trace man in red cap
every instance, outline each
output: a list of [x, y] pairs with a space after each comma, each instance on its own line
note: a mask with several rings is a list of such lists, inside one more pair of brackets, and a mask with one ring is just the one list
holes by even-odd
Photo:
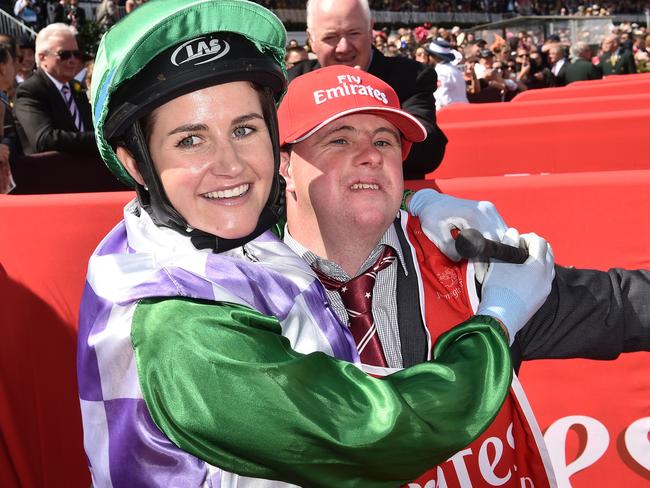
[[[287, 224], [284, 230], [284, 241], [310, 265], [326, 287], [328, 300], [343, 324], [347, 324], [356, 343], [364, 370], [380, 376], [430, 359], [433, 345], [440, 334], [472, 315], [490, 315], [508, 327], [514, 363], [519, 366], [521, 360], [548, 357], [578, 357], [611, 358], [625, 351], [650, 348], [650, 320], [643, 296], [650, 292], [650, 272], [614, 270], [601, 272], [554, 267], [552, 253], [546, 242], [535, 234], [521, 235], [509, 228], [502, 241], [527, 246], [531, 257], [522, 265], [491, 262], [486, 274], [477, 263], [451, 260], [429, 241], [427, 228], [435, 225], [417, 193], [408, 204], [408, 210], [420, 219], [400, 210], [403, 193], [402, 163], [413, 143], [423, 139], [426, 133], [416, 118], [401, 110], [397, 96], [388, 84], [364, 71], [344, 66], [329, 66], [294, 79], [278, 111], [282, 152], [281, 173], [286, 181]], [[554, 486], [555, 479], [543, 439], [529, 405], [515, 375], [509, 397], [490, 428], [465, 449], [417, 479], [419, 486], [434, 484], [459, 486]], [[358, 294], [358, 282], [370, 280], [372, 285]], [[592, 315], [575, 314], [576, 310], [589, 310]], [[612, 325], [619, 339], [611, 341]], [[624, 294], [625, 304], [612, 298]], [[549, 296], [544, 290], [553, 282]], [[495, 453], [488, 461], [485, 452]]]

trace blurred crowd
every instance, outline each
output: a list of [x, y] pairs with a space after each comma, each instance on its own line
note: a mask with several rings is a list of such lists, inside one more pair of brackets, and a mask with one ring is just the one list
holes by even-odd
[[[627, 0], [596, 3], [592, 1], [571, 0], [567, 1], [556, 0], [416, 0], [369, 0], [371, 10], [399, 11], [440, 12], [449, 13], [456, 12], [460, 13], [477, 12], [510, 13], [520, 15], [589, 15], [640, 14], [650, 7], [650, 1]], [[305, 9], [306, 0], [259, 0], [256, 2], [271, 8]]]
[[[50, 24], [62, 22], [73, 26], [79, 29], [87, 22], [86, 12], [79, 4], [79, 0], [5, 0], [0, 2], [0, 8], [13, 14], [29, 27], [37, 31]], [[95, 19], [105, 29], [116, 23], [120, 15], [119, 11], [121, 7], [126, 14], [148, 0], [101, 0], [96, 3]]]
[[[463, 76], [451, 76], [461, 80], [468, 102], [484, 102], [507, 101], [523, 90], [560, 86], [576, 81], [600, 78], [604, 75], [650, 72], [650, 31], [645, 27], [629, 23], [621, 23], [596, 46], [581, 42], [571, 44], [566, 36], [552, 35], [545, 39], [539, 39], [524, 30], [505, 38], [497, 35], [490, 43], [457, 26], [449, 28], [426, 25], [410, 28], [404, 27], [391, 31], [387, 29], [374, 31], [374, 47], [388, 57], [407, 57], [428, 65], [438, 65], [439, 88], [437, 98], [444, 96], [446, 78], [453, 74], [448, 67], [440, 66], [448, 63]], [[287, 66], [291, 68], [295, 63], [310, 57], [310, 45], [300, 46], [295, 40], [290, 40], [287, 52]], [[438, 108], [447, 104], [463, 100], [456, 97], [446, 101], [438, 100]]]

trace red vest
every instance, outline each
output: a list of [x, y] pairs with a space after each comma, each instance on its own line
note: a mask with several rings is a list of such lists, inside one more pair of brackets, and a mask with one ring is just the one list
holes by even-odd
[[[476, 488], [480, 487], [545, 488], [557, 486], [542, 435], [518, 379], [514, 375], [510, 393], [496, 419], [478, 439], [443, 463], [433, 468], [408, 485], [409, 488]], [[405, 230], [417, 260], [415, 264], [419, 275], [420, 298], [424, 306], [424, 317], [430, 339], [429, 350], [441, 334], [472, 316], [478, 300], [474, 286], [473, 272], [466, 261], [456, 263], [447, 259], [423, 233], [417, 218], [408, 217]], [[373, 374], [378, 372], [372, 367]]]

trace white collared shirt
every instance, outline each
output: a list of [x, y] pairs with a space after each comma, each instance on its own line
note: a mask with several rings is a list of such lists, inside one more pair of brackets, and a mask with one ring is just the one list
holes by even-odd
[[69, 84], [70, 83], [62, 83], [49, 74], [47, 71], [43, 70], [43, 71], [47, 76], [53, 83], [54, 84], [63, 100], [67, 103], [63, 94], [61, 90], [62, 90], [63, 86], [68, 86], [69, 90], [70, 88], [70, 92], [72, 95], [72, 90]]
[[551, 70], [553, 74], [553, 75], [558, 76], [558, 74], [564, 64], [565, 64], [566, 60], [567, 59], [563, 58], [559, 60], [558, 60], [553, 66]]
[[[374, 299], [372, 305], [372, 313], [388, 367], [393, 368], [402, 368], [403, 364], [398, 324], [397, 293], [397, 273], [400, 265], [407, 274], [404, 258], [397, 233], [392, 224], [377, 245], [370, 254], [359, 270], [356, 276], [360, 275], [373, 265], [386, 245], [390, 246], [396, 251], [398, 259], [388, 267], [378, 272], [374, 290]], [[336, 263], [320, 257], [306, 248], [289, 234], [288, 224], [284, 227], [284, 242], [309, 265], [317, 268], [326, 275], [341, 282], [346, 281], [352, 278]], [[341, 321], [346, 325], [349, 321], [347, 312], [338, 291], [326, 290], [327, 297], [333, 310]]]

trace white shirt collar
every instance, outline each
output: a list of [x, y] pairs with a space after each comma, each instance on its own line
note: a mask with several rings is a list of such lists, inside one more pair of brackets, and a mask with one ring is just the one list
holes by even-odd
[[46, 71], [42, 70], [53, 83], [56, 87], [59, 92], [61, 93], [61, 91], [62, 87], [67, 85], [70, 88], [69, 84], [67, 83], [64, 84], [57, 80]]

